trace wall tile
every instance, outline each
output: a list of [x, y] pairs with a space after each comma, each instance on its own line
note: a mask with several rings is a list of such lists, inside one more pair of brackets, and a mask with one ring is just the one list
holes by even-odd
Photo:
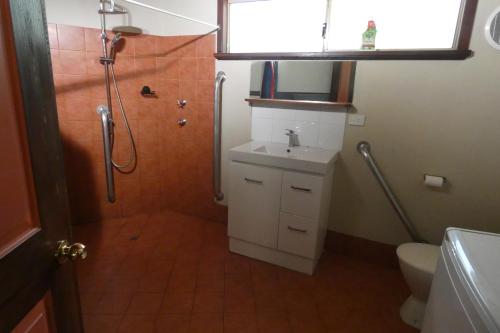
[[336, 149], [341, 150], [342, 148], [344, 132], [345, 125], [342, 123], [320, 123], [320, 130], [318, 140], [318, 147], [326, 149]]
[[204, 102], [213, 103], [214, 99], [214, 82], [211, 80], [198, 80], [197, 83], [197, 96], [196, 100], [200, 102]]
[[345, 108], [339, 108], [338, 112], [301, 110], [253, 107], [252, 110], [252, 140], [267, 141], [282, 143], [288, 143], [288, 138], [285, 134], [287, 129], [293, 129], [298, 132], [300, 144], [304, 146], [319, 147], [327, 149], [341, 149], [342, 145], [346, 118]]
[[251, 134], [252, 140], [257, 141], [261, 141], [270, 142], [272, 141], [272, 137], [273, 127], [272, 119], [258, 118], [253, 118], [252, 121], [252, 129]]
[[85, 50], [85, 36], [84, 29], [79, 27], [70, 26], [64, 25], [57, 25], [58, 43], [59, 41], [59, 49], [64, 50], [68, 50], [81, 51]]
[[142, 35], [135, 38], [135, 54], [136, 56], [140, 56], [155, 57], [156, 55], [156, 43], [157, 37], [155, 36], [146, 35]]
[[102, 50], [102, 42], [100, 36], [100, 29], [86, 28], [84, 29], [85, 43], [85, 49], [86, 51], [97, 52]]
[[318, 146], [318, 142], [319, 130], [320, 127], [318, 122], [310, 121], [295, 121], [295, 129], [299, 137], [299, 142], [301, 146], [307, 146], [314, 147]]
[[197, 58], [197, 79], [200, 80], [214, 80], [215, 78], [215, 59], [211, 58]]
[[85, 53], [86, 52], [80, 51], [59, 50], [59, 55], [60, 73], [55, 74], [87, 74], [86, 58]]
[[196, 57], [197, 51], [196, 43], [199, 37], [197, 36], [178, 36], [177, 41], [177, 46], [176, 53], [178, 57]]
[[179, 71], [180, 79], [183, 80], [196, 80], [198, 72], [197, 71], [197, 64], [198, 66], [197, 58], [181, 58], [179, 62]]
[[210, 34], [199, 39], [196, 44], [197, 54], [198, 57], [209, 58], [213, 58], [213, 56], [215, 52], [215, 34]]
[[86, 52], [85, 57], [86, 57], [86, 61], [87, 73], [91, 75], [103, 75], [104, 71], [103, 66], [100, 62], [100, 54], [96, 52]]
[[286, 129], [295, 129], [295, 121], [291, 120], [273, 119], [272, 124], [272, 139], [271, 137], [272, 142], [281, 143], [288, 143], [288, 136], [284, 135], [286, 134]]
[[197, 81], [193, 80], [188, 81], [186, 80], [181, 80], [180, 83], [180, 98], [187, 100], [189, 104], [190, 103], [197, 101]]
[[176, 58], [156, 58], [157, 63], [156, 67], [157, 65], [156, 72], [157, 70], [158, 79], [162, 80], [173, 79], [178, 80], [179, 78], [179, 60]]

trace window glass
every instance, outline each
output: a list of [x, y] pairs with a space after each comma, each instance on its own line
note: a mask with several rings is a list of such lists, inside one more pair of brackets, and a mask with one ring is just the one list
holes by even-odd
[[461, 0], [411, 0], [331, 0], [330, 9], [330, 24], [328, 38], [328, 50], [361, 50], [363, 32], [367, 29], [369, 20], [374, 20], [377, 32], [375, 42], [375, 49], [448, 49], [453, 48], [455, 34], [461, 7]]
[[322, 26], [326, 19], [327, 9], [327, 0], [283, 0], [249, 1], [234, 0], [229, 2], [229, 51], [233, 53], [248, 52], [323, 52]]

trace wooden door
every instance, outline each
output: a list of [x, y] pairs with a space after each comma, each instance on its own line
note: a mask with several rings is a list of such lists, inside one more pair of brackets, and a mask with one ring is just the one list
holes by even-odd
[[82, 328], [77, 287], [72, 264], [60, 265], [54, 256], [58, 240], [70, 240], [69, 212], [61, 143], [58, 126], [44, 5], [42, 0], [0, 0], [0, 218], [0, 332], [81, 332]]

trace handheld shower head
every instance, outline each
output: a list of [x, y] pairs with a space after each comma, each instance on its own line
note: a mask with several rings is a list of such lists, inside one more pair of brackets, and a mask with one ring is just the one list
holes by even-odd
[[115, 34], [115, 35], [111, 41], [110, 46], [110, 58], [114, 60], [116, 56], [116, 49], [118, 46], [117, 44], [122, 40], [121, 33], [119, 32]]
[[116, 44], [120, 41], [122, 37], [121, 38], [121, 33], [119, 32], [117, 33], [116, 33], [111, 42], [111, 47], [115, 47]]

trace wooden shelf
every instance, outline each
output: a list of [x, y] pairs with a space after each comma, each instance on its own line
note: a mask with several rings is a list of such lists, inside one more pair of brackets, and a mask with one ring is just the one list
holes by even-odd
[[369, 60], [463, 60], [472, 56], [473, 52], [469, 50], [378, 50], [374, 51], [347, 51], [325, 52], [280, 53], [216, 53], [215, 56], [218, 60], [329, 60], [346, 61]]
[[348, 109], [353, 104], [349, 103], [321, 101], [294, 100], [274, 99], [267, 99], [255, 97], [251, 97], [244, 100], [252, 106], [263, 107], [285, 108], [292, 109], [297, 108], [301, 109], [312, 110], [317, 110], [330, 111], [334, 110], [338, 111], [339, 107], [345, 107], [347, 113]]

